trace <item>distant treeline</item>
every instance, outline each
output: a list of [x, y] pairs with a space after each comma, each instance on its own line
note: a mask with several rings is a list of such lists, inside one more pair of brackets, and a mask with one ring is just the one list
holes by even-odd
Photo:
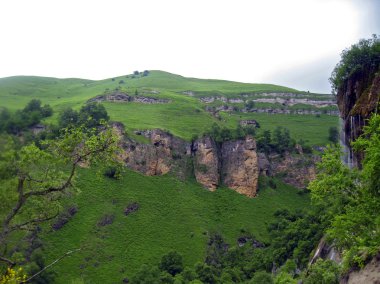
[[[273, 132], [269, 130], [265, 130], [257, 133], [257, 128], [260, 128], [260, 124], [257, 122], [256, 127], [251, 125], [245, 126], [238, 124], [235, 129], [230, 129], [226, 127], [220, 127], [218, 124], [214, 123], [209, 131], [205, 132], [202, 136], [209, 136], [213, 138], [215, 142], [220, 143], [231, 140], [242, 139], [248, 135], [254, 136], [256, 138], [257, 146], [258, 151], [263, 152], [267, 154], [272, 153], [276, 153], [283, 154], [286, 152], [294, 152], [296, 143], [302, 147], [304, 153], [311, 153], [312, 149], [311, 146], [307, 145], [305, 140], [301, 139], [297, 142], [295, 139], [291, 138], [290, 131], [286, 128], [278, 126]], [[193, 140], [195, 140], [199, 137], [194, 135]]]

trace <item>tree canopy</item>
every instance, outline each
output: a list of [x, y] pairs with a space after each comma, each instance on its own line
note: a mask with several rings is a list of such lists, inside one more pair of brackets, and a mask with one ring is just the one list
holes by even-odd
[[370, 39], [361, 39], [358, 43], [353, 45], [349, 48], [344, 50], [341, 54], [341, 60], [335, 67], [329, 80], [332, 86], [333, 92], [337, 92], [339, 88], [341, 88], [343, 84], [348, 78], [356, 73], [365, 71], [366, 69], [374, 72], [378, 71], [380, 64], [380, 39], [375, 35]]

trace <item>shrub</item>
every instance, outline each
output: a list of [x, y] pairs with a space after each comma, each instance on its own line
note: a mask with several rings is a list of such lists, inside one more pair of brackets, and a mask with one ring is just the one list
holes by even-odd
[[112, 167], [107, 167], [104, 172], [104, 176], [105, 176], [109, 178], [115, 179], [119, 179], [120, 172], [119, 171], [116, 167], [114, 167], [110, 166]]
[[183, 263], [182, 256], [178, 253], [176, 251], [172, 251], [162, 257], [159, 267], [161, 271], [165, 271], [169, 273], [174, 276], [175, 275], [183, 271]]
[[304, 282], [306, 284], [335, 284], [339, 283], [339, 268], [337, 264], [334, 262], [335, 261], [318, 259], [309, 269], [306, 276], [305, 275]]
[[252, 284], [273, 284], [273, 280], [271, 274], [268, 273], [264, 271], [259, 271], [254, 274], [254, 276], [249, 283]]

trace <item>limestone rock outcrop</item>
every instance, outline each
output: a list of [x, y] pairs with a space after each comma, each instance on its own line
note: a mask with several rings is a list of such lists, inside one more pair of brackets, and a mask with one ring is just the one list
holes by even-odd
[[194, 173], [197, 181], [205, 187], [212, 191], [216, 190], [220, 183], [220, 160], [217, 146], [215, 142], [209, 137], [205, 137], [196, 141], [193, 145], [192, 150], [194, 154]]
[[321, 159], [316, 156], [311, 156], [300, 153], [301, 154], [293, 154], [287, 153], [283, 156], [277, 154], [273, 154], [268, 156], [263, 153], [258, 153], [258, 162], [260, 175], [267, 176], [276, 176], [281, 177], [282, 181], [295, 187], [300, 188], [306, 188], [309, 182], [316, 178], [316, 163]]
[[319, 159], [316, 157], [307, 157], [303, 155], [291, 155], [287, 153], [284, 157], [279, 157], [275, 155], [270, 157], [273, 175], [279, 175], [283, 176], [282, 180], [286, 183], [294, 186], [298, 188], [306, 188], [306, 187], [310, 181], [316, 179], [316, 169], [315, 165]]
[[102, 102], [104, 101], [124, 103], [127, 102], [136, 102], [146, 104], [159, 104], [168, 103], [171, 101], [167, 99], [162, 99], [151, 97], [149, 97], [138, 95], [133, 96], [121, 91], [115, 91], [107, 94], [99, 95], [88, 100], [88, 103], [97, 102]]
[[156, 175], [163, 175], [171, 172], [180, 178], [185, 178], [190, 164], [189, 156], [190, 150], [190, 144], [159, 129], [145, 132], [145, 136], [149, 139], [150, 143], [146, 144], [138, 143], [134, 141], [130, 140], [125, 141], [122, 147], [125, 151], [119, 156], [121, 156], [127, 167], [149, 176]]
[[258, 158], [256, 150], [256, 142], [252, 137], [248, 136], [245, 140], [229, 141], [223, 143], [221, 148], [222, 170], [221, 170], [223, 182], [228, 187], [233, 189], [239, 193], [251, 197], [256, 196], [259, 172], [258, 162]]

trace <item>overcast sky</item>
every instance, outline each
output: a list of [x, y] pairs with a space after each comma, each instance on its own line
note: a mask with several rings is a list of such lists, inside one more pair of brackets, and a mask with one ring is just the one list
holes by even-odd
[[380, 0], [171, 0], [107, 0], [103, 1], [67, 0], [0, 0], [0, 77], [19, 75], [33, 75], [57, 77], [75, 77], [93, 79], [103, 79], [131, 73], [135, 70], [162, 70], [190, 77], [222, 79], [256, 83], [273, 83], [316, 92], [330, 92], [328, 79], [341, 51], [362, 38], [368, 38], [374, 33], [380, 34]]

